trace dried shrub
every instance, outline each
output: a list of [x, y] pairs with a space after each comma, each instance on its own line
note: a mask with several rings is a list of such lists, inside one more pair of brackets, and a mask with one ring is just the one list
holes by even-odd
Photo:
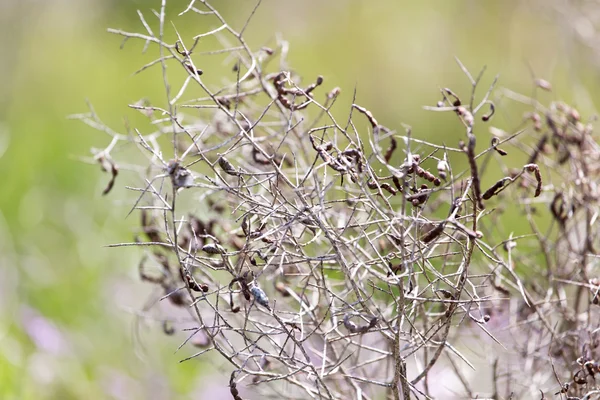
[[[164, 107], [142, 102], [130, 105], [151, 120], [155, 131], [119, 133], [105, 126], [93, 111], [75, 117], [111, 136], [109, 145], [95, 154], [103, 169], [113, 173], [106, 194], [124, 173], [143, 170], [132, 210], [141, 216], [140, 238], [114, 247], [137, 246], [143, 254], [139, 267], [141, 279], [154, 285], [173, 306], [187, 309], [191, 334], [183, 343], [203, 348], [184, 361], [211, 354], [223, 358], [232, 397], [239, 400], [241, 384], [267, 398], [428, 398], [439, 381], [431, 379], [433, 368], [453, 368], [466, 395], [477, 396], [464, 370], [473, 365], [464, 350], [452, 344], [465, 338], [479, 337], [479, 345], [493, 343], [490, 396], [530, 397], [560, 393], [579, 398], [599, 390], [594, 376], [599, 373], [598, 360], [598, 214], [600, 152], [590, 124], [572, 106], [556, 101], [546, 105], [504, 89], [495, 91], [496, 80], [478, 101], [476, 94], [484, 70], [476, 78], [458, 61], [473, 90], [465, 95], [444, 87], [436, 105], [425, 109], [456, 114], [455, 123], [465, 128], [462, 142], [450, 145], [419, 140], [408, 127], [401, 133], [380, 124], [372, 111], [354, 103], [341, 121], [331, 111], [342, 90], [328, 87], [326, 77], [319, 77], [307, 85], [295, 73], [277, 70], [276, 57], [286, 66], [284, 44], [252, 51], [241, 32], [233, 29], [207, 1], [192, 1], [185, 12], [218, 22], [218, 29], [169, 43], [163, 40], [165, 4], [157, 14], [160, 29], [153, 32], [140, 12], [146, 33], [109, 30], [127, 40], [141, 40], [158, 48], [161, 56], [141, 69], [161, 67], [169, 101]], [[207, 86], [195, 50], [202, 47], [201, 39], [215, 34], [231, 45], [212, 54], [229, 54], [223, 78], [231, 81], [217, 89]], [[501, 100], [524, 102], [529, 108], [518, 131], [490, 140], [486, 135]], [[135, 147], [148, 157], [149, 163], [136, 170], [120, 160], [118, 170], [111, 154], [116, 145]], [[514, 237], [505, 233], [506, 204], [515, 205], [532, 234]], [[171, 91], [165, 65], [180, 66], [187, 75], [178, 92]], [[159, 323], [167, 334], [177, 333], [168, 314]], [[206, 93], [201, 99], [187, 97], [192, 86]], [[550, 83], [536, 78], [531, 85], [551, 91]], [[503, 176], [493, 176], [489, 163], [495, 163]], [[522, 162], [504, 155], [521, 152]], [[461, 157], [469, 168], [456, 167]]]

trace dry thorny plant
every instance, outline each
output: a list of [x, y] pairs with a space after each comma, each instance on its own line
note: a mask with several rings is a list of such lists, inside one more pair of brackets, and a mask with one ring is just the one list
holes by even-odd
[[[113, 246], [137, 246], [143, 253], [139, 266], [140, 278], [157, 286], [164, 300], [188, 312], [184, 319], [173, 313], [156, 317], [147, 306], [140, 315], [162, 322], [165, 333], [187, 332], [183, 344], [202, 348], [184, 361], [217, 352], [223, 359], [232, 398], [241, 399], [240, 392], [261, 393], [261, 398], [432, 398], [444, 382], [432, 380], [433, 372], [451, 371], [463, 385], [452, 389], [457, 395], [502, 398], [598, 398], [598, 317], [597, 238], [599, 151], [589, 121], [584, 122], [576, 109], [557, 101], [548, 105], [507, 90], [494, 90], [496, 80], [478, 102], [476, 93], [483, 71], [476, 78], [458, 61], [473, 89], [464, 96], [444, 87], [431, 111], [453, 113], [464, 128], [464, 139], [454, 147], [415, 139], [407, 126], [399, 133], [380, 124], [372, 112], [354, 102], [344, 121], [335, 118], [331, 110], [341, 93], [339, 88], [322, 89], [326, 81], [321, 77], [302, 85], [298, 75], [286, 69], [287, 42], [279, 41], [276, 47], [252, 50], [243, 37], [250, 18], [236, 31], [207, 1], [192, 1], [183, 13], [195, 13], [219, 24], [215, 30], [169, 43], [165, 42], [165, 0], [156, 16], [160, 27], [156, 34], [140, 11], [145, 33], [109, 32], [158, 47], [159, 58], [141, 68], [161, 67], [168, 100], [164, 108], [143, 101], [130, 106], [144, 114], [155, 127], [153, 133], [128, 128], [121, 134], [105, 126], [93, 111], [76, 117], [112, 137], [106, 148], [94, 151], [95, 161], [113, 176], [103, 194], [112, 190], [119, 168], [111, 153], [114, 149], [135, 146], [150, 160], [142, 171], [143, 185], [127, 188], [138, 194], [132, 210], [140, 214], [141, 230], [134, 243], [121, 243]], [[199, 67], [205, 57], [224, 54], [235, 79], [217, 88], [206, 86]], [[522, 102], [528, 110], [511, 134], [489, 127], [496, 108], [503, 101]], [[468, 353], [485, 353], [491, 367], [476, 374], [490, 374], [487, 390], [474, 387]], [[503, 231], [509, 206], [517, 207], [532, 233], [516, 237]], [[174, 96], [170, 89], [166, 66], [186, 71], [186, 80]], [[217, 36], [224, 48], [195, 55], [207, 36]], [[494, 169], [504, 176], [487, 188], [482, 178]], [[526, 162], [513, 166], [503, 161], [510, 149]], [[185, 99], [191, 87], [201, 88], [205, 97]], [[552, 90], [548, 81], [534, 80], [538, 92]], [[468, 168], [460, 172], [451, 160], [466, 159]], [[466, 346], [456, 344], [462, 338], [477, 338]]]

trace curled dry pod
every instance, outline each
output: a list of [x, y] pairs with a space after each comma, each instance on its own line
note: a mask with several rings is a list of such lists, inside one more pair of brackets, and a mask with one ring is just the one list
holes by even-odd
[[221, 156], [218, 160], [219, 165], [224, 171], [226, 173], [233, 176], [237, 176], [238, 175], [238, 171], [236, 169], [225, 157]]
[[359, 326], [350, 319], [361, 314], [354, 313], [349, 313], [344, 316], [343, 323], [346, 328], [352, 333], [365, 333], [376, 325], [378, 321], [378, 318], [374, 316], [370, 316], [368, 325], [363, 325]]
[[207, 244], [202, 247], [202, 251], [203, 251], [209, 254], [223, 254], [225, 253], [225, 249], [221, 246], [218, 244]]

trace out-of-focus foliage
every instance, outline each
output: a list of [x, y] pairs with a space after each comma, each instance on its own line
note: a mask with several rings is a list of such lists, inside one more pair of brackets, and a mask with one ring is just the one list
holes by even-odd
[[[107, 249], [105, 244], [132, 240], [131, 229], [138, 222], [124, 218], [131, 205], [115, 200], [131, 198], [124, 188], [126, 176], [106, 198], [100, 195], [109, 177], [97, 166], [81, 162], [91, 147], [106, 143], [100, 133], [66, 118], [69, 114], [87, 111], [86, 97], [107, 124], [120, 129], [126, 120], [137, 118], [127, 106], [143, 97], [164, 98], [159, 68], [131, 76], [152, 57], [141, 53], [141, 46], [129, 42], [120, 50], [121, 39], [106, 32], [107, 26], [136, 31], [143, 30], [135, 10], [139, 9], [156, 26], [151, 10], [160, 8], [159, 1], [61, 1], [43, 2], [8, 0], [0, 5], [0, 173], [3, 182], [0, 188], [0, 399], [87, 398], [141, 399], [146, 398], [216, 398], [227, 391], [212, 382], [225, 383], [227, 379], [210, 380], [215, 372], [197, 360], [178, 364], [190, 351], [173, 353], [184, 336], [165, 337], [159, 326], [139, 322], [136, 317], [152, 294], [137, 278], [135, 250]], [[455, 124], [445, 127], [450, 116], [430, 115], [421, 106], [436, 104], [440, 87], [450, 86], [456, 91], [469, 92], [470, 85], [454, 61], [455, 55], [474, 72], [487, 65], [483, 88], [499, 73], [501, 85], [530, 95], [534, 78], [541, 77], [552, 82], [554, 90], [546, 100], [563, 99], [577, 105], [582, 115], [593, 115], [598, 96], [592, 85], [597, 82], [597, 64], [593, 46], [595, 31], [593, 15], [556, 7], [553, 1], [365, 1], [337, 0], [319, 1], [265, 0], [248, 28], [246, 39], [256, 46], [273, 44], [278, 33], [290, 43], [290, 65], [308, 79], [322, 74], [330, 86], [343, 87], [338, 110], [351, 105], [354, 87], [361, 104], [374, 111], [382, 124], [400, 129], [402, 122], [412, 126], [415, 137], [435, 137], [455, 144], [459, 135]], [[176, 18], [189, 2], [171, 1], [166, 11], [181, 34], [188, 37], [213, 28], [192, 14]], [[254, 5], [249, 2], [216, 0], [213, 4], [235, 23], [242, 24]], [[519, 113], [508, 114], [501, 109], [493, 122], [500, 128], [510, 130], [521, 123]], [[200, 67], [217, 82], [231, 70], [211, 62]], [[203, 51], [219, 48], [215, 40], [200, 45]], [[506, 226], [506, 232], [521, 230], [516, 219], [514, 226]], [[510, 157], [525, 158], [515, 149]]]

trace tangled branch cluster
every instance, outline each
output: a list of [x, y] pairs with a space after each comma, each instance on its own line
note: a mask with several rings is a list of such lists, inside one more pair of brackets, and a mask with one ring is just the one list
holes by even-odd
[[[463, 140], [451, 147], [414, 138], [409, 127], [399, 133], [380, 124], [371, 111], [355, 103], [342, 121], [331, 111], [342, 91], [328, 87], [323, 76], [304, 86], [298, 74], [272, 66], [275, 60], [286, 66], [287, 43], [279, 42], [275, 49], [251, 50], [243, 36], [247, 23], [240, 31], [233, 29], [207, 1], [192, 1], [186, 11], [217, 22], [220, 27], [189, 40], [180, 36], [174, 44], [164, 41], [165, 5], [163, 0], [156, 34], [140, 12], [145, 34], [110, 30], [126, 39], [136, 39], [159, 46], [160, 57], [141, 69], [162, 66], [168, 100], [166, 108], [142, 102], [131, 106], [149, 118], [156, 131], [118, 133], [105, 126], [94, 112], [76, 116], [112, 137], [108, 147], [95, 152], [95, 160], [113, 175], [105, 194], [113, 187], [119, 170], [110, 153], [118, 146], [136, 146], [151, 160], [144, 170], [143, 184], [130, 190], [139, 194], [133, 208], [142, 221], [137, 241], [113, 246], [137, 246], [144, 252], [139, 267], [141, 279], [158, 286], [164, 300], [190, 312], [185, 320], [162, 316], [165, 333], [172, 334], [183, 324], [188, 337], [183, 344], [202, 348], [186, 360], [215, 353], [223, 358], [232, 398], [240, 400], [244, 391], [261, 393], [263, 398], [431, 398], [442, 383], [431, 379], [432, 371], [452, 370], [463, 385], [452, 390], [477, 395], [465, 371], [474, 367], [465, 351], [488, 352], [480, 346], [494, 348], [488, 395], [518, 397], [553, 391], [579, 398], [597, 392], [598, 318], [597, 238], [599, 149], [591, 128], [572, 107], [556, 102], [548, 106], [504, 89], [491, 99], [496, 80], [477, 105], [475, 94], [483, 72], [476, 78], [459, 62], [473, 90], [463, 97], [444, 87], [438, 104], [426, 109], [453, 113], [464, 128]], [[204, 85], [196, 51], [210, 34], [236, 44], [212, 53], [227, 53], [236, 79], [217, 89]], [[507, 100], [523, 102], [531, 109], [513, 133], [488, 137], [497, 103]], [[533, 233], [513, 238], [502, 229], [507, 204], [514, 204]], [[176, 96], [171, 95], [166, 66], [182, 68], [188, 75]], [[524, 157], [525, 162], [509, 168], [504, 161], [509, 146]], [[479, 337], [475, 351], [455, 344], [464, 337]], [[190, 87], [198, 87], [207, 95], [202, 98], [187, 98]], [[504, 176], [487, 178], [494, 162]], [[469, 169], [452, 168], [464, 161]], [[550, 224], [539, 215], [554, 218]]]

